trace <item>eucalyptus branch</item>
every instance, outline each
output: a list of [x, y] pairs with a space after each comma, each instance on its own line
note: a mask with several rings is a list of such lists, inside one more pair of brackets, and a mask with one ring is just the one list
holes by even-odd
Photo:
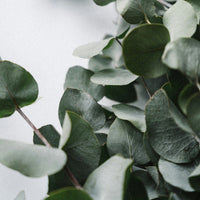
[[165, 6], [169, 8], [173, 5], [169, 3], [164, 0], [156, 0]]
[[115, 39], [121, 47], [123, 47], [121, 42], [120, 41], [116, 36]]
[[150, 99], [151, 97], [151, 95], [148, 87], [143, 77], [141, 76], [142, 81], [146, 91], [149, 97]]

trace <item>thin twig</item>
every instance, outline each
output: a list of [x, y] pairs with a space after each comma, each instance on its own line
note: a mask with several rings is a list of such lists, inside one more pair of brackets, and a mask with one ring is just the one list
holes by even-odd
[[123, 47], [122, 44], [118, 38], [116, 37], [115, 39], [121, 47]]
[[150, 99], [151, 97], [151, 95], [147, 85], [143, 77], [141, 76], [142, 81], [144, 85], [146, 91], [149, 97]]
[[173, 5], [163, 0], [156, 0], [165, 6], [167, 6], [169, 8]]

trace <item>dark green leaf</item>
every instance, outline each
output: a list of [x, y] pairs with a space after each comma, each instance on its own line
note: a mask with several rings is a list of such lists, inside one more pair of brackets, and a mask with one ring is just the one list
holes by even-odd
[[117, 155], [112, 157], [95, 170], [88, 178], [84, 186], [84, 189], [90, 194], [93, 199], [94, 200], [100, 200], [104, 199], [109, 200], [123, 200], [127, 185], [130, 172], [130, 167], [132, 164], [132, 160], [130, 159], [126, 159], [120, 156]]
[[83, 190], [72, 188], [65, 188], [60, 190], [59, 190], [55, 192], [52, 192], [49, 197], [45, 198], [45, 200], [92, 200], [92, 198]]
[[161, 57], [164, 50], [166, 44], [169, 42], [170, 38], [168, 30], [162, 25], [158, 24], [146, 24], [137, 27], [131, 32], [128, 35], [125, 39], [123, 45], [123, 51], [125, 62], [126, 65], [129, 70], [135, 74], [140, 75], [146, 77], [153, 78], [158, 77], [166, 73], [166, 68], [161, 61]]
[[180, 0], [169, 9], [165, 12], [163, 19], [163, 23], [168, 29], [170, 33], [171, 39], [171, 40], [175, 40], [182, 37], [190, 37], [194, 34], [197, 27], [197, 17], [195, 12], [193, 8], [190, 4], [183, 0]]
[[41, 145], [37, 145], [25, 144], [25, 143], [1, 139], [0, 142], [0, 152], [4, 152], [0, 154], [0, 163], [10, 168], [18, 171], [23, 174], [27, 176], [34, 177], [40, 177], [53, 174], [57, 172], [63, 168], [66, 162], [66, 156], [64, 152], [58, 149], [51, 148], [45, 147]]
[[164, 90], [158, 90], [148, 103], [145, 110], [147, 129], [150, 143], [154, 150], [161, 156], [166, 159], [176, 163], [187, 163], [192, 161], [198, 155], [199, 151], [199, 145], [195, 138], [197, 137], [189, 126], [187, 121], [181, 113], [177, 109], [167, 96]]
[[16, 64], [12, 63], [8, 61], [0, 61], [0, 113], [0, 117], [4, 117], [12, 115], [16, 108], [15, 102], [19, 107], [21, 107], [26, 106], [33, 103], [37, 98], [38, 94], [38, 87], [36, 82], [30, 73], [28, 72], [23, 68]]
[[192, 187], [193, 188], [197, 191], [200, 191], [200, 165], [198, 165], [190, 175], [189, 177], [189, 181]]
[[91, 96], [84, 92], [76, 89], [72, 89], [68, 88], [64, 93], [61, 99], [59, 107], [59, 118], [62, 125], [65, 115], [66, 111], [71, 111], [76, 113], [80, 115], [87, 121], [88, 121], [94, 130], [97, 130], [103, 127], [105, 123], [105, 116], [104, 112], [102, 108]]
[[95, 3], [100, 6], [104, 6], [116, 0], [94, 0]]
[[127, 158], [131, 158], [134, 160], [134, 164], [138, 165], [142, 165], [147, 163], [150, 161], [149, 158], [146, 153], [143, 143], [143, 133], [142, 133], [132, 125], [129, 122], [118, 119], [116, 119], [112, 125], [111, 125], [108, 136], [107, 143], [108, 150], [110, 155], [112, 155], [120, 153], [122, 155]]

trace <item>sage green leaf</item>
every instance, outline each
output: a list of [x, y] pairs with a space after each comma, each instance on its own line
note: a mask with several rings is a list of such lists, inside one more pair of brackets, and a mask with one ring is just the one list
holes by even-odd
[[91, 71], [96, 72], [100, 71], [105, 69], [114, 68], [114, 66], [112, 58], [111, 58], [107, 56], [101, 55], [97, 55], [91, 58], [90, 59], [88, 65], [88, 67]]
[[25, 200], [26, 199], [25, 196], [25, 192], [23, 191], [21, 191], [17, 196], [15, 199], [16, 200]]
[[78, 115], [72, 112], [68, 112], [69, 117], [71, 121], [72, 126], [70, 135], [68, 140], [66, 144], [63, 148], [63, 150], [67, 153], [68, 157], [68, 160], [67, 165], [78, 180], [82, 184], [88, 176], [98, 165], [100, 160], [101, 152], [101, 148], [97, 138], [89, 124], [82, 118]]
[[105, 96], [110, 99], [116, 101], [123, 103], [127, 103], [135, 101], [137, 98], [136, 89], [135, 91], [134, 85], [135, 84], [131, 83], [127, 85], [117, 86], [105, 86]]
[[142, 133], [132, 125], [129, 122], [118, 119], [116, 119], [110, 128], [107, 140], [107, 144], [108, 150], [110, 155], [118, 154], [119, 153], [125, 157], [126, 158], [130, 158], [134, 160], [134, 164], [137, 165], [142, 165], [148, 163], [150, 160], [146, 153], [143, 143], [143, 133]]
[[107, 134], [103, 133], [97, 133], [95, 134], [100, 144], [100, 145], [104, 145], [107, 141]]
[[197, 26], [197, 17], [195, 12], [192, 6], [187, 2], [183, 0], [179, 0], [179, 1], [166, 11], [163, 17], [163, 23], [168, 29], [170, 33], [171, 39], [171, 40], [175, 40], [182, 37], [190, 37], [195, 33]]
[[31, 104], [37, 99], [38, 93], [38, 87], [36, 82], [30, 73], [28, 72], [23, 68], [16, 64], [12, 63], [8, 61], [0, 61], [0, 117], [5, 117], [9, 116], [13, 114], [16, 108], [16, 104], [20, 107], [26, 106]]
[[[59, 146], [60, 136], [60, 135], [55, 128], [51, 125], [48, 125], [41, 127], [39, 130], [42, 134], [47, 140], [51, 145], [52, 146], [57, 148]], [[33, 139], [34, 144], [44, 145], [44, 144], [36, 134], [34, 134]]]
[[191, 174], [190, 173], [189, 180], [190, 184], [192, 187], [193, 188], [197, 191], [200, 191], [200, 165], [198, 165]]
[[[115, 200], [123, 200], [127, 185], [130, 172], [130, 168], [132, 164], [132, 160], [130, 159], [126, 159], [118, 155], [112, 157], [94, 171], [90, 175], [84, 185], [84, 189], [88, 192], [93, 199], [94, 200], [100, 200], [104, 199]], [[114, 186], [113, 188], [113, 184], [114, 182]]]
[[155, 93], [155, 94], [147, 104], [146, 107], [145, 112], [147, 128], [150, 143], [154, 150], [161, 156], [166, 159], [175, 163], [188, 163], [194, 160], [194, 158], [198, 155], [199, 151], [199, 145], [196, 140], [196, 136], [188, 124], [187, 120], [184, 117], [170, 100], [164, 90], [162, 89]]
[[177, 164], [167, 161], [163, 159], [160, 159], [158, 164], [160, 173], [161, 173], [165, 181], [171, 185], [179, 188], [182, 190], [190, 192], [194, 191], [194, 189], [190, 186], [189, 179], [190, 174], [191, 174], [199, 163], [199, 159], [194, 161], [194, 162], [187, 164]]
[[58, 149], [50, 148], [40, 145], [35, 145], [27, 144], [20, 142], [13, 141], [2, 139], [0, 139], [0, 151], [4, 153], [0, 153], [0, 163], [23, 174], [27, 176], [34, 177], [40, 177], [53, 174], [57, 172], [63, 168], [66, 162], [66, 156], [64, 152]]
[[131, 123], [142, 132], [144, 132], [146, 131], [146, 127], [145, 116], [144, 111], [137, 107], [129, 105], [123, 104], [112, 105], [113, 111], [118, 118], [120, 119], [129, 121]]
[[199, 108], [200, 102], [200, 94], [198, 93], [191, 97], [191, 98], [188, 103], [187, 110], [187, 115], [189, 123], [194, 131], [196, 132], [199, 137], [200, 137], [200, 106]]
[[102, 52], [103, 49], [106, 48], [113, 39], [111, 38], [107, 39], [97, 42], [93, 42], [85, 45], [83, 45], [79, 47], [74, 50], [73, 55], [78, 57], [85, 58], [90, 58], [97, 55]]
[[64, 93], [61, 99], [59, 106], [59, 117], [61, 124], [63, 124], [64, 116], [65, 118], [66, 111], [71, 111], [76, 113], [83, 117], [86, 121], [88, 121], [94, 130], [97, 130], [103, 127], [105, 123], [105, 115], [102, 107], [88, 94], [82, 91], [76, 89], [72, 89], [68, 88]]
[[167, 45], [163, 54], [162, 59], [163, 63], [165, 64], [172, 69], [180, 70], [182, 73], [186, 75], [193, 80], [197, 80], [197, 77], [200, 77], [200, 68], [199, 70], [200, 62], [199, 58], [200, 56], [200, 42], [192, 38], [181, 38], [177, 40], [172, 42]]
[[126, 67], [132, 72], [135, 74], [150, 78], [155, 78], [160, 76], [164, 74], [167, 70], [165, 66], [161, 61], [161, 57], [163, 53], [165, 46], [170, 40], [169, 32], [168, 31], [163, 25], [159, 24], [144, 24], [146, 25], [141, 25], [132, 30], [124, 40], [123, 45], [123, 53]]
[[92, 200], [92, 198], [83, 190], [78, 189], [74, 188], [65, 188], [60, 190], [59, 190], [51, 193], [49, 197], [45, 198], [45, 200]]
[[137, 24], [145, 20], [147, 21], [149, 17], [153, 17], [156, 11], [155, 8], [154, 4], [154, 0], [118, 0], [116, 1], [117, 9], [120, 14], [128, 23], [133, 24]]
[[104, 94], [104, 87], [100, 85], [98, 85], [90, 81], [90, 79], [93, 75], [94, 73], [91, 71], [83, 68], [79, 66], [75, 66], [70, 68], [69, 69], [66, 76], [65, 82], [64, 89], [71, 88], [81, 90], [89, 94], [98, 101], [99, 100], [103, 98]]
[[94, 0], [95, 3], [100, 6], [104, 6], [116, 0]]
[[127, 85], [132, 82], [136, 80], [139, 77], [137, 76], [132, 74], [130, 71], [121, 69], [107, 69], [100, 71], [96, 73], [91, 77], [91, 81], [94, 83], [104, 85], [112, 85], [112, 86], [116, 85], [120, 86], [123, 85]]
[[[180, 107], [184, 114], [187, 114], [187, 108], [190, 98], [194, 93], [198, 92], [198, 89], [196, 87], [195, 88], [193, 84], [187, 84], [180, 93], [178, 97], [178, 103]], [[196, 108], [198, 108], [197, 106]]]
[[198, 22], [199, 22], [200, 16], [200, 1], [198, 0], [184, 0], [186, 1], [192, 5], [196, 13], [198, 18]]

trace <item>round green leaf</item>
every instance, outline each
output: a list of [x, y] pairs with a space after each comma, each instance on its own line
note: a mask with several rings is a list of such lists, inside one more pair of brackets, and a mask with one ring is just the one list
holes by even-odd
[[196, 140], [196, 136], [188, 124], [187, 120], [184, 117], [170, 100], [164, 90], [162, 89], [155, 93], [155, 94], [147, 104], [146, 107], [145, 112], [147, 128], [150, 143], [154, 150], [161, 156], [166, 159], [175, 163], [188, 163], [192, 161], [198, 155], [199, 151], [199, 144]]
[[139, 108], [138, 108], [134, 106], [123, 104], [112, 105], [113, 111], [118, 118], [124, 120], [126, 120], [130, 122], [137, 128], [142, 132], [144, 132], [146, 131], [146, 127], [145, 116], [144, 111]]
[[190, 175], [194, 170], [198, 164], [199, 162], [196, 161], [192, 163], [186, 164], [177, 164], [167, 161], [163, 159], [160, 159], [158, 164], [160, 173], [161, 173], [165, 181], [171, 185], [179, 188], [185, 191], [191, 192], [195, 190], [190, 186], [189, 181], [189, 177]]
[[72, 89], [68, 88], [64, 93], [61, 99], [59, 107], [59, 118], [62, 125], [65, 115], [66, 111], [71, 111], [76, 113], [80, 115], [87, 121], [88, 121], [94, 130], [97, 130], [103, 127], [105, 123], [105, 115], [102, 107], [88, 94], [82, 91], [76, 89]]
[[94, 0], [95, 3], [100, 6], [104, 6], [116, 0]]
[[37, 99], [38, 93], [38, 87], [36, 82], [30, 73], [28, 72], [23, 68], [16, 64], [12, 63], [8, 61], [0, 61], [0, 97], [1, 95], [0, 102], [0, 117], [4, 117], [9, 116], [14, 112], [16, 108], [16, 104], [21, 107], [26, 106], [32, 103]]
[[118, 69], [106, 69], [101, 71], [100, 71], [96, 73], [91, 77], [91, 81], [97, 84], [106, 85], [112, 85], [112, 86], [116, 85], [120, 86], [123, 85], [127, 85], [132, 82], [136, 80], [139, 77], [135, 75], [134, 75], [130, 72], [128, 70]]
[[168, 30], [162, 25], [158, 24], [147, 24], [139, 26], [131, 31], [125, 39], [123, 45], [123, 52], [126, 66], [129, 70], [135, 74], [140, 75], [145, 77], [154, 78], [162, 75], [166, 73], [166, 69], [165, 65], [161, 62], [161, 57], [164, 50], [166, 44], [169, 42], [170, 38]]
[[107, 144], [108, 150], [110, 155], [118, 154], [119, 153], [125, 157], [126, 158], [130, 158], [134, 160], [134, 164], [137, 165], [142, 165], [147, 163], [150, 161], [149, 158], [146, 153], [143, 143], [143, 133], [142, 133], [132, 125], [129, 122], [118, 119], [116, 119], [110, 128], [107, 140]]
[[103, 98], [104, 94], [104, 87], [100, 85], [98, 85], [90, 81], [90, 79], [93, 75], [94, 73], [91, 71], [83, 68], [79, 66], [75, 66], [70, 68], [69, 69], [66, 76], [64, 87], [64, 89], [71, 88], [81, 90], [89, 94], [98, 101], [99, 100]]
[[190, 4], [183, 0], [179, 0], [176, 4], [174, 4], [171, 8], [166, 11], [163, 17], [163, 23], [168, 29], [170, 33], [171, 39], [171, 40], [175, 40], [182, 37], [190, 37], [194, 34], [197, 27], [197, 17], [195, 12], [193, 8]]
[[98, 42], [94, 42], [84, 45], [83, 45], [79, 47], [74, 50], [73, 55], [78, 57], [85, 58], [90, 58], [97, 55], [102, 52], [103, 49], [106, 48], [107, 45], [109, 45], [109, 43], [114, 39], [110, 38], [108, 39], [106, 39]]
[[[126, 159], [120, 156], [117, 155], [112, 157], [104, 163], [94, 171], [90, 175], [84, 185], [84, 188], [90, 195], [94, 200], [100, 200], [104, 199], [115, 200], [123, 200], [124, 198], [124, 194], [126, 190], [128, 178], [128, 174], [130, 173], [130, 167], [132, 164], [132, 160], [130, 159]], [[114, 187], [113, 185], [114, 182]]]
[[67, 154], [68, 156], [68, 160], [67, 165], [78, 180], [82, 183], [83, 183], [88, 176], [98, 165], [100, 160], [101, 152], [101, 148], [97, 138], [89, 124], [82, 118], [78, 115], [72, 112], [68, 112], [69, 117], [71, 121], [72, 129], [71, 127], [71, 132], [67, 132], [66, 134], [69, 134], [69, 138], [63, 149]]
[[187, 110], [187, 114], [189, 123], [193, 129], [198, 135], [200, 138], [200, 94], [198, 93], [196, 94], [192, 97], [191, 98], [189, 102], [188, 103]]
[[199, 70], [200, 62], [199, 58], [200, 56], [200, 42], [194, 39], [190, 38], [181, 38], [177, 40], [172, 42], [167, 45], [163, 54], [162, 59], [163, 63], [167, 65], [169, 67], [173, 69], [179, 70], [184, 74], [191, 78], [191, 79], [196, 80], [198, 76], [199, 78], [200, 76], [200, 68]]
[[154, 0], [117, 0], [117, 9], [120, 14], [128, 23], [132, 24], [136, 24], [140, 23], [140, 22], [148, 19], [148, 17], [153, 17], [156, 11], [155, 8], [154, 4]]
[[74, 188], [66, 188], [59, 190], [55, 192], [52, 192], [49, 197], [45, 198], [45, 200], [92, 200], [90, 196], [83, 190], [78, 189]]
[[0, 153], [0, 163], [23, 174], [27, 176], [34, 177], [40, 177], [53, 174], [57, 172], [63, 168], [66, 162], [66, 156], [64, 152], [58, 149], [50, 148], [40, 145], [33, 145], [27, 144], [20, 142], [13, 141], [2, 139], [0, 139], [0, 151], [4, 153]]

